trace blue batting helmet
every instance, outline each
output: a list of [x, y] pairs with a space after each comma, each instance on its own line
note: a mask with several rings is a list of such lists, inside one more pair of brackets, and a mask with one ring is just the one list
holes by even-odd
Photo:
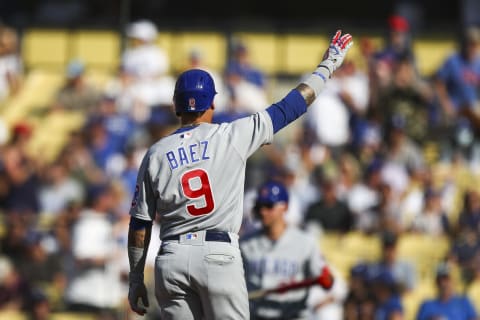
[[287, 189], [284, 185], [278, 182], [274, 181], [268, 181], [259, 187], [256, 202], [256, 206], [267, 205], [272, 205], [277, 203], [282, 202], [288, 203], [289, 198]]
[[216, 93], [215, 86], [213, 79], [208, 72], [198, 69], [192, 69], [182, 73], [178, 78], [175, 85], [174, 98], [175, 110], [177, 113], [184, 112], [199, 112], [207, 110], [212, 105], [214, 97]]

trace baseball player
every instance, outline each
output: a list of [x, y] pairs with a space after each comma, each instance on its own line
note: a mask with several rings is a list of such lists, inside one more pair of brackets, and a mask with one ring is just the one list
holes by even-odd
[[[278, 182], [271, 181], [262, 185], [258, 190], [254, 211], [255, 217], [261, 221], [263, 227], [240, 239], [240, 247], [245, 268], [247, 290], [252, 291], [262, 289], [276, 288], [289, 283], [298, 282], [309, 278], [320, 277], [322, 286], [330, 290], [333, 283], [333, 279], [318, 248], [314, 239], [309, 235], [296, 227], [287, 225], [284, 217], [288, 207], [288, 192], [284, 185]], [[306, 319], [308, 315], [307, 304], [308, 288], [290, 291], [270, 294], [260, 299], [252, 300], [250, 311], [252, 319], [259, 320], [263, 319], [280, 320]]]
[[128, 240], [128, 252], [130, 264], [129, 285], [129, 300], [132, 310], [141, 315], [145, 315], [148, 305], [147, 294], [143, 275], [146, 255], [151, 235], [151, 226], [156, 214], [160, 214], [162, 244], [155, 262], [155, 294], [161, 310], [162, 319], [249, 319], [249, 305], [242, 261], [238, 243], [238, 233], [242, 219], [245, 167], [247, 158], [261, 146], [272, 142], [274, 134], [303, 114], [319, 93], [333, 73], [341, 64], [352, 42], [352, 37], [348, 34], [342, 35], [340, 30], [335, 35], [318, 68], [283, 99], [264, 110], [229, 123], [211, 124], [214, 108], [215, 87], [211, 76], [203, 70], [195, 69], [185, 71], [177, 79], [173, 98], [176, 112], [181, 120], [181, 127], [169, 136], [163, 138], [149, 148], [140, 166], [135, 193], [130, 212], [131, 218]]

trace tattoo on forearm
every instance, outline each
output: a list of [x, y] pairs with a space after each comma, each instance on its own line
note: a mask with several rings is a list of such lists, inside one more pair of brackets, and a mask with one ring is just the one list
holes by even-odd
[[129, 229], [128, 238], [128, 245], [131, 246], [140, 248], [144, 248], [145, 246], [145, 242], [147, 229], [137, 230]]
[[296, 88], [296, 90], [298, 90], [304, 99], [308, 107], [315, 99], [315, 93], [313, 89], [309, 86], [303, 83], [300, 83]]

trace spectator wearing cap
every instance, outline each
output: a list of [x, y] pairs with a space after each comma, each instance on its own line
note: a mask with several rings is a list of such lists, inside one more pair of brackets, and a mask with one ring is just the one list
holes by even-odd
[[411, 48], [410, 35], [410, 25], [407, 19], [399, 15], [393, 15], [388, 18], [388, 31], [386, 39], [386, 47], [379, 51], [373, 54], [373, 58], [371, 62], [370, 69], [372, 71], [370, 75], [371, 91], [371, 103], [375, 109], [382, 110], [381, 92], [391, 84], [394, 74], [394, 66], [396, 62], [402, 59], [408, 59], [414, 63], [414, 56]]
[[368, 265], [364, 263], [360, 263], [353, 266], [350, 270], [350, 274], [348, 286], [349, 290], [347, 297], [344, 304], [344, 320], [351, 320], [374, 319], [375, 303], [374, 297], [369, 287], [369, 282]]
[[480, 58], [479, 54], [480, 44], [480, 29], [472, 27], [465, 30], [461, 38], [460, 50], [447, 58], [436, 74], [435, 88], [442, 109], [446, 116], [453, 120], [458, 116], [461, 110], [465, 110], [478, 108], [480, 97], [478, 91], [480, 87]]
[[121, 287], [119, 267], [115, 265], [113, 256], [116, 246], [114, 235], [113, 224], [108, 214], [116, 205], [110, 184], [98, 184], [88, 187], [86, 207], [81, 213], [72, 230], [72, 252], [74, 269], [70, 272], [70, 277], [65, 296], [69, 311], [96, 312], [111, 314], [113, 309], [119, 306], [123, 295]]
[[476, 311], [469, 298], [463, 295], [458, 295], [455, 293], [454, 284], [451, 277], [451, 271], [449, 265], [445, 263], [442, 263], [437, 266], [435, 283], [437, 288], [437, 296], [433, 299], [428, 299], [423, 302], [420, 307], [416, 319], [419, 320], [430, 320], [434, 319], [457, 320], [478, 320], [479, 318]]
[[158, 33], [157, 27], [151, 21], [145, 20], [141, 20], [128, 24], [126, 31], [126, 36], [130, 41], [129, 46], [125, 51], [121, 59], [121, 63], [123, 68], [126, 73], [134, 77], [135, 81], [145, 79], [152, 79], [167, 74], [170, 68], [169, 59], [165, 51], [156, 44]]
[[120, 82], [116, 84], [115, 94], [121, 111], [128, 113], [137, 123], [144, 124], [150, 120], [153, 107], [164, 107], [164, 111], [171, 111], [172, 99], [175, 83], [174, 79], [169, 74], [170, 64], [168, 56], [164, 50], [157, 45], [158, 31], [156, 26], [151, 21], [145, 20], [141, 20], [128, 24], [126, 31], [126, 35], [129, 41], [129, 45], [123, 53], [121, 59], [121, 69]]
[[76, 59], [69, 61], [66, 69], [65, 78], [65, 82], [63, 86], [57, 94], [55, 104], [54, 102], [54, 107], [68, 110], [75, 110], [85, 112], [91, 112], [97, 105], [100, 100], [101, 94], [97, 89], [86, 81], [85, 72], [86, 67], [83, 61]]
[[395, 280], [391, 272], [385, 269], [380, 269], [373, 272], [371, 282], [373, 294], [376, 302], [375, 313], [374, 320], [400, 320], [404, 319], [403, 313], [403, 309]]

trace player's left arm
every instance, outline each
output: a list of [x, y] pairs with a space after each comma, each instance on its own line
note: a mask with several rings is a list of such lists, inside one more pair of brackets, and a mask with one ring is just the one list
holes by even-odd
[[[138, 314], [143, 316], [146, 312], [146, 309], [149, 305], [146, 287], [144, 283], [144, 271], [147, 253], [151, 237], [152, 222], [148, 221], [145, 221], [132, 217], [130, 223], [128, 234], [128, 255], [130, 267], [129, 278], [129, 290], [128, 299], [132, 310]], [[141, 299], [144, 307], [138, 306], [138, 300]]]
[[266, 109], [272, 120], [273, 128], [274, 134], [306, 112], [308, 106], [312, 104], [315, 99], [323, 89], [328, 79], [333, 75], [334, 71], [340, 67], [349, 49], [353, 43], [352, 36], [349, 34], [342, 35], [339, 29], [332, 39], [329, 47], [323, 57], [323, 61], [319, 64], [317, 68], [306, 80], [301, 83], [294, 89], [283, 99], [279, 102]]
[[[129, 278], [129, 288], [128, 299], [132, 310], [140, 315], [145, 315], [147, 306], [149, 306], [146, 287], [144, 283], [144, 271], [146, 258], [151, 237], [152, 222], [155, 216], [156, 208], [156, 195], [154, 186], [152, 184], [152, 178], [149, 172], [151, 165], [149, 153], [147, 153], [143, 160], [138, 173], [136, 188], [130, 211], [131, 216], [128, 234], [128, 255], [130, 267]], [[140, 307], [138, 300], [141, 299], [144, 307]]]

